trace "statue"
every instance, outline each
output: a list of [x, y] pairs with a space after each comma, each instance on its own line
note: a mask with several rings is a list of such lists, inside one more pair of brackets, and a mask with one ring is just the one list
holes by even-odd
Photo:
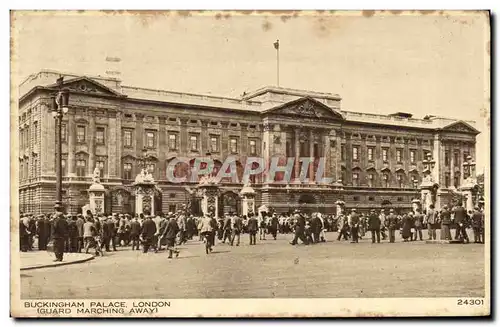
[[432, 179], [431, 174], [427, 174], [429, 175], [426, 175], [423, 179], [424, 182], [432, 182]]
[[100, 183], [100, 171], [99, 167], [96, 166], [93, 173], [93, 183]]

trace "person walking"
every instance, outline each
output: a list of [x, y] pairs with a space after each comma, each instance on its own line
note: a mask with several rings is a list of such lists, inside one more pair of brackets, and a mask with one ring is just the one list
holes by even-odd
[[386, 223], [389, 233], [389, 239], [390, 243], [394, 243], [395, 241], [395, 236], [396, 230], [398, 227], [398, 219], [396, 215], [394, 213], [394, 209], [390, 209], [390, 212], [386, 219]]
[[305, 232], [306, 222], [305, 217], [300, 214], [298, 210], [295, 210], [295, 212], [293, 218], [295, 222], [295, 233], [294, 238], [290, 243], [291, 245], [295, 245], [298, 243], [298, 239], [300, 239], [305, 245], [309, 244], [306, 237]]
[[467, 222], [467, 213], [465, 209], [462, 205], [463, 204], [459, 202], [453, 211], [454, 221], [456, 225], [458, 237], [456, 239], [460, 240], [461, 242], [466, 241], [464, 242], [469, 243], [469, 238], [466, 230]]
[[372, 209], [368, 217], [368, 229], [370, 230], [371, 234], [372, 243], [375, 243], [376, 240], [378, 242], [376, 243], [380, 243], [380, 230], [381, 222], [380, 218], [376, 213], [374, 209]]
[[351, 243], [358, 243], [360, 217], [357, 213], [355, 208], [351, 209], [351, 213], [348, 218], [348, 221], [351, 233], [352, 240]]
[[347, 241], [349, 236], [349, 225], [347, 216], [342, 213], [339, 216], [337, 221], [339, 233], [338, 234], [337, 240], [340, 241], [343, 236], [343, 238], [346, 242]]
[[417, 240], [417, 235], [419, 239], [421, 242], [423, 239], [423, 235], [422, 231], [423, 227], [424, 216], [421, 212], [421, 209], [417, 209], [414, 216], [414, 221], [415, 233], [414, 240]]
[[386, 222], [387, 216], [385, 212], [385, 210], [381, 210], [379, 217], [381, 223], [381, 227], [380, 232], [381, 232], [382, 240], [386, 240], [387, 238], [386, 232], [387, 226]]
[[404, 242], [408, 242], [408, 239], [412, 240], [412, 233], [413, 219], [411, 215], [406, 213], [404, 213], [402, 219], [402, 237]]
[[240, 242], [240, 236], [242, 229], [243, 225], [242, 224], [242, 219], [238, 216], [236, 215], [234, 216], [232, 233], [230, 245], [233, 246], [235, 238], [237, 239], [236, 247], [237, 246], [239, 246]]
[[478, 207], [475, 207], [471, 218], [473, 231], [474, 235], [474, 243], [484, 243], [484, 239], [482, 239], [482, 233], [481, 228], [482, 230], [482, 224], [484, 220], [484, 216], [482, 212], [480, 211]]
[[230, 243], [231, 237], [231, 229], [232, 221], [230, 216], [228, 215], [230, 214], [226, 214], [224, 219], [223, 230], [223, 236], [222, 243], [226, 243], [225, 242], [227, 239]]
[[256, 235], [258, 231], [258, 222], [253, 213], [251, 213], [247, 223], [247, 230], [249, 234], [250, 241], [250, 245], [256, 245]]
[[56, 258], [54, 261], [59, 262], [63, 261], [63, 257], [64, 251], [65, 241], [68, 235], [68, 226], [67, 221], [64, 216], [62, 212], [56, 212], [54, 220], [52, 224], [53, 228], [52, 229], [52, 235], [53, 241], [54, 251]]
[[80, 253], [82, 252], [82, 249], [84, 249], [84, 238], [83, 231], [84, 233], [83, 226], [85, 222], [85, 221], [83, 218], [82, 214], [78, 214], [77, 217], [76, 224], [78, 233], [77, 248], [77, 252]]
[[161, 235], [160, 239], [165, 237], [166, 242], [167, 250], [169, 254], [167, 258], [171, 259], [173, 254], [175, 252], [176, 258], [178, 257], [180, 252], [176, 247], [176, 237], [179, 232], [181, 232], [177, 222], [178, 220], [174, 217], [176, 216], [172, 216], [168, 221], [162, 234]]
[[132, 250], [139, 250], [139, 243], [140, 245], [139, 239], [141, 231], [141, 226], [137, 216], [135, 216], [132, 220], [130, 224], [130, 238], [132, 245]]

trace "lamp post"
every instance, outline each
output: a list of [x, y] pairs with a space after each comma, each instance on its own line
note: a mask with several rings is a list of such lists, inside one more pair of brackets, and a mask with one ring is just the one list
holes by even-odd
[[61, 137], [62, 123], [62, 119], [64, 115], [68, 112], [69, 94], [69, 89], [62, 89], [63, 83], [63, 76], [56, 80], [59, 89], [58, 93], [52, 96], [52, 104], [51, 111], [52, 115], [55, 120], [56, 124], [56, 193], [55, 210], [59, 212], [63, 212], [62, 197], [62, 142]]
[[472, 157], [470, 155], [466, 157], [466, 162], [463, 163], [464, 171], [464, 179], [470, 178], [474, 178], [474, 169], [476, 164], [472, 161]]

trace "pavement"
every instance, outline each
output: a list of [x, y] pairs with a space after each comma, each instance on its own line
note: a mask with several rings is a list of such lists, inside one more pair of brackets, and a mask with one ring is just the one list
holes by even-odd
[[64, 253], [63, 262], [55, 262], [55, 256], [53, 252], [45, 251], [31, 251], [29, 252], [20, 252], [20, 262], [21, 270], [29, 270], [45, 268], [54, 267], [73, 264], [82, 263], [93, 259], [95, 257], [91, 254], [79, 253]]
[[328, 242], [308, 246], [287, 244], [294, 235], [278, 235], [278, 240], [257, 240], [257, 245], [250, 246], [247, 234], [242, 235], [240, 247], [217, 243], [212, 254], [205, 254], [204, 245], [198, 241], [191, 241], [180, 247], [180, 258], [168, 259], [166, 252], [144, 254], [140, 251], [131, 251], [131, 247], [119, 247], [117, 252], [105, 252], [104, 256], [79, 264], [21, 272], [21, 298], [26, 299], [141, 298], [277, 298], [304, 297], [308, 298], [397, 297], [480, 297], [485, 295], [485, 248], [483, 244], [454, 245], [428, 244], [424, 241], [403, 242], [398, 234], [396, 243], [371, 244], [371, 238], [363, 237], [359, 244], [336, 240], [337, 233], [327, 233]]

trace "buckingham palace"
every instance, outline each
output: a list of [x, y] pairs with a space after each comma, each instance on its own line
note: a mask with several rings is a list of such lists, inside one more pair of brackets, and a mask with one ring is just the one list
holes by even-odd
[[[100, 179], [105, 189], [105, 212], [134, 212], [134, 194], [132, 185], [137, 174], [145, 167], [155, 180], [155, 211], [172, 212], [190, 202], [196, 182], [173, 183], [166, 178], [166, 169], [169, 162], [178, 157], [211, 156], [217, 168], [229, 156], [235, 156], [239, 175], [246, 157], [262, 157], [266, 163], [273, 157], [286, 158], [308, 157], [325, 159], [324, 176], [333, 179], [331, 184], [311, 182], [270, 183], [259, 176], [253, 176], [251, 181], [256, 193], [256, 206], [264, 205], [278, 212], [288, 212], [291, 208], [302, 207], [328, 213], [334, 211], [336, 200], [343, 200], [347, 207], [358, 207], [361, 211], [389, 205], [397, 209], [411, 208], [412, 199], [420, 197], [418, 188], [422, 180], [425, 163], [430, 157], [435, 162], [434, 175], [440, 190], [438, 202], [448, 203], [469, 172], [464, 167], [466, 162], [475, 159], [476, 136], [479, 132], [471, 121], [462, 121], [430, 114], [417, 119], [404, 110], [386, 115], [352, 112], [342, 108], [340, 95], [270, 86], [246, 92], [239, 98], [223, 97], [144, 88], [124, 85], [121, 80], [109, 77], [82, 76], [51, 71], [42, 71], [28, 77], [19, 87], [18, 137], [19, 181], [19, 208], [21, 212], [39, 213], [52, 211], [56, 192], [56, 153], [55, 121], [51, 113], [51, 95], [57, 91], [56, 80], [63, 75], [64, 85], [70, 92], [69, 109], [62, 119], [62, 199], [66, 211], [75, 214], [88, 203], [88, 191], [95, 168], [99, 168]], [[241, 212], [241, 199], [239, 193], [243, 186], [240, 178], [238, 183], [225, 178], [220, 183], [219, 212]], [[301, 166], [295, 162], [291, 179], [298, 176]], [[311, 164], [307, 174], [312, 177], [318, 165]]]

